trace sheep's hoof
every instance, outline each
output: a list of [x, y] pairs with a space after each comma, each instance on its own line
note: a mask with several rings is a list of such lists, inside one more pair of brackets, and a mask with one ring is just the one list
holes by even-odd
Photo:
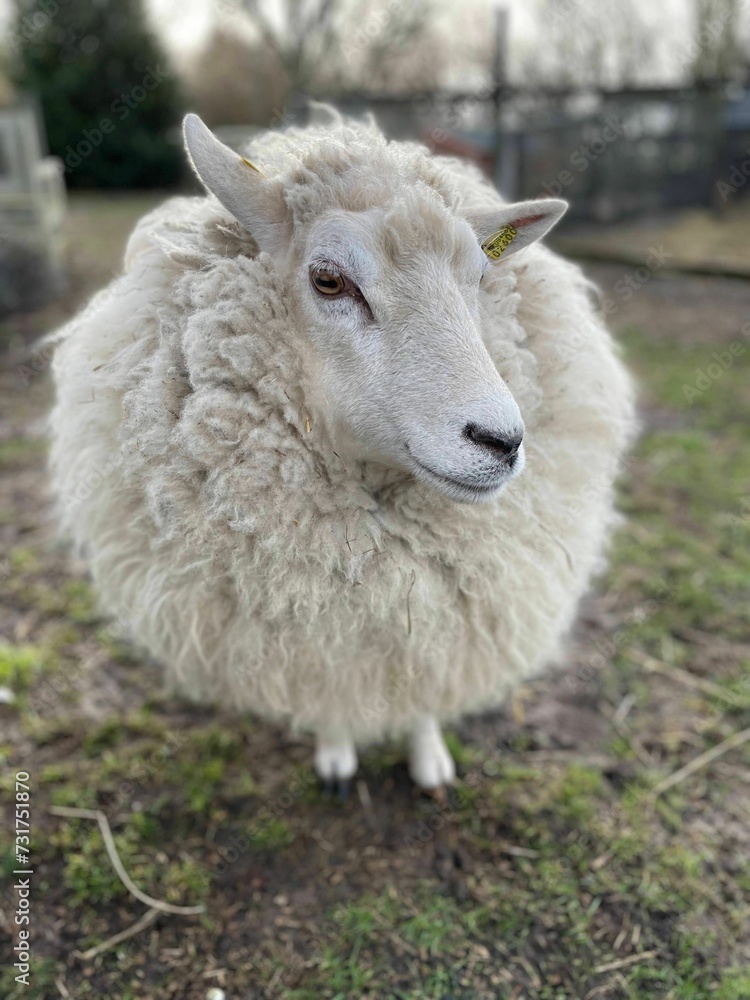
[[345, 801], [349, 795], [351, 785], [349, 779], [334, 779], [323, 781], [323, 790], [326, 795], [332, 798], [337, 798], [342, 801]]
[[455, 764], [442, 736], [439, 725], [434, 718], [427, 716], [419, 720], [412, 733], [410, 745], [409, 772], [415, 784], [424, 789], [435, 789], [453, 784], [456, 776]]
[[324, 790], [327, 794], [334, 795], [343, 800], [347, 798], [350, 790], [350, 780], [356, 772], [358, 765], [356, 750], [352, 742], [332, 744], [317, 743], [314, 762], [315, 769], [322, 782]]

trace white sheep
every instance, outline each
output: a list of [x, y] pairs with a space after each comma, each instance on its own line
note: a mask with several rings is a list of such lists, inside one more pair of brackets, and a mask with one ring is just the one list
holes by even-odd
[[455, 771], [438, 722], [499, 705], [511, 690], [554, 658], [602, 556], [614, 515], [612, 481], [635, 426], [632, 384], [595, 309], [581, 270], [535, 243], [560, 218], [566, 203], [550, 199], [507, 205], [475, 169], [412, 144], [387, 141], [374, 126], [349, 122], [261, 135], [247, 152], [253, 163], [227, 149], [191, 114], [184, 123], [189, 156], [210, 197], [173, 198], [139, 223], [127, 246], [125, 271], [61, 332], [54, 368], [58, 398], [51, 418], [53, 476], [64, 526], [87, 554], [104, 609], [129, 623], [133, 639], [162, 662], [173, 687], [188, 697], [276, 719], [316, 735], [315, 768], [324, 779], [348, 779], [357, 768], [356, 744], [408, 731], [411, 775], [424, 788], [452, 781]]

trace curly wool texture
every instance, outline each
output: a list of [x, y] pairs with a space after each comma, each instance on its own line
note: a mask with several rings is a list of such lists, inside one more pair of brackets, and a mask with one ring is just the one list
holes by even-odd
[[[289, 293], [269, 258], [211, 197], [173, 199], [141, 221], [129, 241], [125, 271], [62, 331], [54, 365], [58, 399], [51, 420], [53, 477], [63, 526], [87, 554], [104, 609], [127, 625], [134, 640], [162, 662], [173, 687], [194, 700], [228, 705], [310, 729], [345, 722], [360, 741], [407, 728], [418, 711], [447, 719], [500, 704], [512, 688], [554, 658], [602, 556], [614, 519], [613, 482], [622, 453], [635, 432], [632, 385], [610, 338], [596, 316], [582, 272], [537, 245], [488, 270], [481, 295], [484, 343], [521, 409], [526, 426], [527, 468], [496, 501], [477, 505], [456, 504], [398, 469], [346, 461], [337, 455], [316, 390], [320, 367], [310, 340], [289, 314]], [[458, 213], [503, 202], [474, 169], [405, 143], [389, 143], [372, 127], [346, 126], [263, 135], [247, 152], [269, 177], [282, 183], [297, 225], [335, 206], [351, 211], [389, 203], [393, 179], [409, 179]]]

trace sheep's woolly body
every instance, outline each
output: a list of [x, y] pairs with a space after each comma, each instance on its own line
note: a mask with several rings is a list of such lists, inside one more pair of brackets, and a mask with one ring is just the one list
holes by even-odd
[[[212, 198], [179, 198], [169, 202], [140, 222], [128, 245], [125, 272], [64, 330], [54, 363], [59, 398], [52, 416], [52, 467], [64, 525], [87, 553], [104, 608], [129, 626], [132, 636], [162, 662], [173, 685], [190, 697], [289, 721], [302, 729], [345, 720], [358, 740], [405, 728], [418, 711], [446, 718], [499, 704], [513, 687], [553, 658], [602, 555], [613, 518], [612, 480], [634, 426], [631, 385], [609, 336], [595, 315], [581, 271], [541, 247], [531, 247], [487, 272], [483, 285], [483, 328], [489, 352], [519, 405], [526, 425], [527, 468], [495, 502], [476, 505], [455, 504], [405, 473], [370, 464], [344, 463], [328, 436], [324, 401], [312, 390], [317, 357], [303, 330], [296, 329], [271, 261]], [[387, 202], [396, 177], [458, 211], [500, 203], [498, 196], [471, 167], [436, 159], [414, 145], [387, 144], [375, 130], [347, 125], [331, 131], [304, 130], [262, 137], [247, 153], [267, 175], [281, 179], [296, 221], [336, 204], [351, 211]]]

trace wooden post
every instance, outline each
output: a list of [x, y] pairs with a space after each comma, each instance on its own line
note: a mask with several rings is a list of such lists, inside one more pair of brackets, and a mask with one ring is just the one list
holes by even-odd
[[505, 197], [510, 200], [516, 198], [518, 186], [518, 162], [515, 136], [510, 134], [502, 135], [503, 104], [506, 97], [509, 12], [507, 8], [501, 7], [495, 11], [495, 48], [493, 62], [493, 126], [495, 130], [493, 178], [496, 185]]

